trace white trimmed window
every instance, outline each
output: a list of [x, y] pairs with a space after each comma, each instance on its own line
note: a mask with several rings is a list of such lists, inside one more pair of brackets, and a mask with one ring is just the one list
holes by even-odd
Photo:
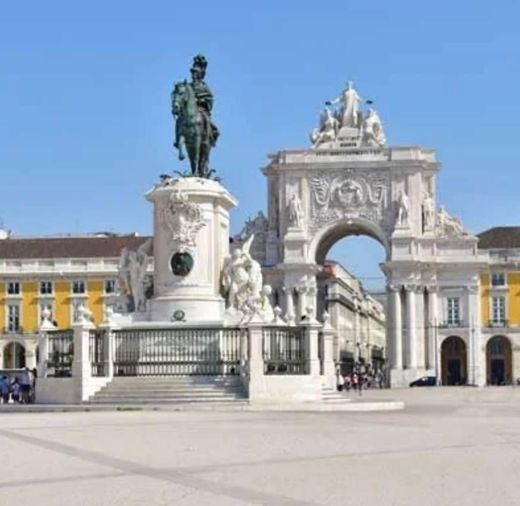
[[11, 281], [7, 283], [7, 294], [10, 295], [19, 295], [20, 293], [20, 283], [17, 281]]
[[505, 308], [505, 297], [501, 296], [492, 297], [492, 324], [504, 324], [506, 319]]
[[20, 332], [20, 306], [17, 304], [8, 304], [7, 307], [7, 332]]
[[52, 295], [53, 293], [53, 283], [50, 281], [44, 281], [40, 282], [40, 294], [43, 295]]
[[85, 282], [81, 280], [77, 280], [72, 282], [72, 293], [77, 295], [80, 294], [85, 294], [86, 290]]
[[105, 292], [105, 294], [114, 294], [116, 291], [116, 281], [112, 279], [108, 280], [105, 280], [104, 288]]
[[491, 274], [491, 286], [494, 287], [502, 287], [506, 285], [505, 281], [506, 281], [505, 273], [503, 272], [496, 272]]
[[460, 323], [460, 299], [457, 297], [447, 297], [447, 325], [456, 325]]

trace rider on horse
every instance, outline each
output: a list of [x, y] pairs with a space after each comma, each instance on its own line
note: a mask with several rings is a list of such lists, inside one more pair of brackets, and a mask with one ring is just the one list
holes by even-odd
[[211, 122], [211, 112], [213, 105], [213, 95], [208, 85], [203, 81], [206, 73], [207, 61], [204, 56], [198, 55], [194, 57], [192, 67], [190, 71], [192, 76], [192, 81], [190, 84], [195, 95], [197, 104], [205, 123], [205, 131], [208, 132], [208, 139], [211, 146], [215, 146], [217, 140], [219, 136], [218, 128]]

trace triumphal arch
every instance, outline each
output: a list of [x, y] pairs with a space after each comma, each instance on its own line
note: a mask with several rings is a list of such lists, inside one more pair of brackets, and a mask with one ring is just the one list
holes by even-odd
[[[452, 291], [462, 295], [462, 303], [469, 327], [457, 331], [463, 335], [469, 350], [478, 342], [479, 299], [478, 294], [479, 270], [484, 260], [477, 251], [477, 238], [466, 232], [460, 220], [450, 215], [437, 203], [436, 178], [440, 168], [434, 150], [417, 146], [392, 146], [387, 144], [381, 119], [349, 82], [346, 88], [334, 102], [327, 102], [318, 126], [310, 135], [311, 146], [305, 149], [279, 151], [269, 156], [269, 162], [263, 170], [268, 184], [268, 212], [266, 218], [261, 214], [249, 223], [249, 231], [256, 235], [252, 250], [263, 265], [264, 276], [273, 287], [276, 301], [282, 307], [289, 322], [297, 322], [303, 318], [319, 319], [317, 278], [330, 248], [342, 237], [361, 234], [372, 237], [382, 245], [386, 253], [386, 260], [382, 266], [386, 279], [387, 301], [387, 355], [391, 368], [390, 378], [393, 386], [403, 385], [423, 374], [435, 374], [439, 369], [443, 322], [438, 296]], [[477, 359], [469, 357], [468, 369], [477, 383], [480, 372]]]

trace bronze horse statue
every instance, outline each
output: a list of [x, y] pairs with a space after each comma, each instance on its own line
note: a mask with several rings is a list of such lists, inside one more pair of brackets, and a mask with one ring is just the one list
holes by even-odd
[[209, 154], [212, 146], [210, 129], [211, 125], [209, 119], [198, 106], [195, 94], [191, 85], [186, 81], [177, 82], [172, 93], [172, 113], [176, 119], [174, 147], [178, 149], [179, 153], [179, 160], [183, 160], [185, 157], [183, 150], [183, 144], [186, 148], [190, 163], [192, 176], [208, 178], [212, 171], [209, 170]]

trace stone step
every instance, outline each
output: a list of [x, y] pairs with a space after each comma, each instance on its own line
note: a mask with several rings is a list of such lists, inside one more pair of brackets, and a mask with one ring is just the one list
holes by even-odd
[[178, 398], [193, 397], [216, 398], [226, 397], [231, 398], [240, 398], [244, 397], [239, 392], [233, 393], [223, 391], [209, 392], [195, 392], [191, 391], [181, 392], [148, 392], [144, 393], [140, 392], [121, 392], [108, 390], [96, 393], [96, 398], [107, 397], [117, 397], [140, 398], [154, 398], [169, 397], [173, 398], [178, 397]]
[[244, 402], [244, 395], [240, 378], [235, 376], [231, 377], [219, 376], [214, 377], [208, 376], [149, 376], [145, 377], [116, 377], [92, 397], [89, 402], [93, 404], [183, 404], [196, 403], [219, 404], [226, 403], [230, 404]]
[[90, 404], [122, 404], [135, 405], [146, 404], [151, 405], [158, 404], [183, 404], [234, 405], [247, 405], [249, 401], [242, 399], [225, 399], [227, 398], [209, 400], [196, 397], [179, 399], [177, 398], [160, 398], [150, 399], [144, 398], [132, 399], [117, 397], [108, 397], [100, 399], [96, 398], [90, 401]]

